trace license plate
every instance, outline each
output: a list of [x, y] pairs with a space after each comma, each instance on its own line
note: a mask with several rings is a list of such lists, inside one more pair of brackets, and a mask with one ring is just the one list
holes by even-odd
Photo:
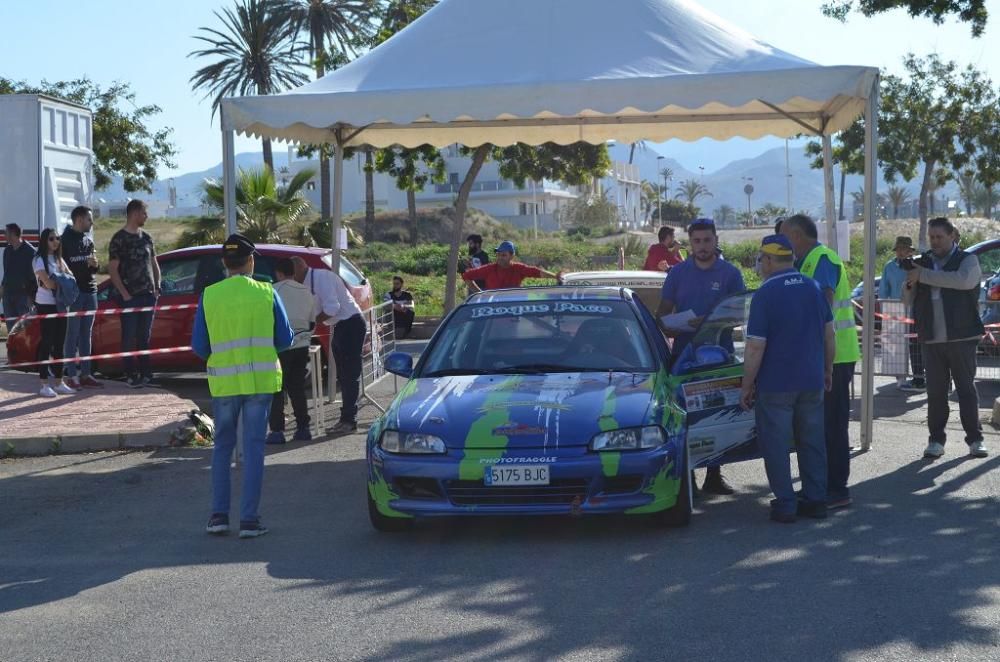
[[550, 481], [549, 476], [549, 467], [545, 465], [526, 465], [522, 466], [494, 466], [484, 470], [484, 485], [489, 486], [548, 485]]

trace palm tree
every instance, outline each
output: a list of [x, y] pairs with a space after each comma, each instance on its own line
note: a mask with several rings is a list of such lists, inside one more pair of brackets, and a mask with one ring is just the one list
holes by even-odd
[[906, 204], [910, 199], [910, 192], [904, 187], [894, 185], [890, 185], [887, 192], [887, 195], [893, 210], [893, 219], [897, 219], [899, 216], [899, 208]]
[[723, 204], [714, 211], [714, 216], [717, 223], [722, 226], [727, 225], [735, 219], [736, 210], [727, 204]]
[[[305, 169], [294, 175], [285, 187], [278, 186], [273, 171], [268, 168], [246, 170], [242, 169], [238, 172], [235, 195], [237, 211], [237, 225], [240, 231], [252, 241], [266, 243], [278, 243], [296, 233], [294, 226], [309, 207], [309, 203], [302, 194], [304, 185], [316, 175], [314, 171]], [[222, 209], [224, 198], [223, 184], [216, 180], [206, 180], [202, 186], [205, 202], [210, 206]], [[216, 230], [206, 223], [198, 223], [198, 231], [203, 233]], [[223, 228], [220, 218], [216, 241], [221, 241]]]
[[631, 166], [634, 160], [634, 156], [637, 151], [641, 152], [645, 152], [647, 148], [646, 141], [640, 140], [630, 144], [629, 158], [628, 162]]
[[977, 184], [975, 173], [970, 170], [964, 170], [957, 178], [958, 185], [960, 194], [966, 206], [966, 212], [968, 216], [972, 216], [973, 197]]
[[[283, 9], [297, 32], [305, 32], [309, 35], [307, 51], [315, 70], [316, 79], [322, 78], [329, 66], [346, 63], [348, 53], [355, 54], [357, 44], [372, 38], [372, 19], [376, 8], [371, 0], [283, 0]], [[328, 149], [319, 148], [320, 180], [321, 218], [329, 218], [331, 211], [331, 181]], [[328, 46], [333, 46], [339, 55], [328, 55]]]
[[[216, 61], [198, 70], [190, 79], [194, 90], [205, 90], [206, 98], [212, 97], [212, 117], [225, 97], [250, 95], [268, 95], [303, 84], [308, 78], [299, 70], [304, 66], [300, 59], [304, 47], [296, 41], [297, 29], [283, 10], [284, 4], [279, 0], [239, 0], [236, 7], [213, 12], [222, 24], [222, 29], [203, 27], [198, 29], [203, 33], [194, 38], [206, 43], [209, 47], [189, 53], [189, 57], [214, 57]], [[273, 171], [273, 158], [270, 139], [262, 139], [265, 165]]]
[[363, 167], [365, 180], [365, 210], [364, 237], [365, 241], [371, 241], [374, 232], [375, 212], [374, 189], [374, 151], [372, 147], [368, 146], [364, 150], [365, 156], [365, 163]]
[[710, 191], [705, 185], [694, 179], [683, 181], [679, 184], [675, 198], [686, 200], [689, 205], [694, 206], [698, 198], [702, 196], [713, 197]]

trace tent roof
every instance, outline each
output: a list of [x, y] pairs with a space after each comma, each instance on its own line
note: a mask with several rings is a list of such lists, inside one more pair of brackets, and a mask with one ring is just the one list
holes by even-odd
[[335, 142], [333, 129], [341, 129], [343, 145], [404, 146], [462, 144], [558, 143], [651, 140], [777, 136], [784, 137], [813, 132], [829, 134], [844, 129], [862, 112], [879, 70], [855, 66], [822, 67], [770, 46], [688, 0], [445, 0], [393, 38], [348, 65], [302, 87], [277, 95], [228, 99], [223, 102], [223, 128], [250, 135], [308, 143]]

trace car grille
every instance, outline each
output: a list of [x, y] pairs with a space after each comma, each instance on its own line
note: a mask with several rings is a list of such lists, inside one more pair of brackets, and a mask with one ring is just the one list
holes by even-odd
[[394, 485], [397, 492], [401, 497], [412, 499], [439, 499], [444, 498], [437, 480], [428, 478], [404, 477], [397, 477], [394, 481]]
[[587, 495], [589, 481], [585, 479], [555, 479], [548, 485], [507, 487], [486, 487], [481, 480], [454, 480], [445, 482], [445, 488], [449, 499], [456, 505], [504, 506], [509, 505], [557, 505], [583, 502]]
[[622, 475], [624, 476], [604, 477], [604, 483], [603, 494], [626, 494], [636, 492], [642, 487], [643, 475]]

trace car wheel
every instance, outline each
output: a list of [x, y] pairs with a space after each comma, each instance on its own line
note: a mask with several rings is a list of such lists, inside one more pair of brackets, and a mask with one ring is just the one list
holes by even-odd
[[412, 528], [414, 520], [411, 518], [404, 518], [388, 517], [379, 512], [378, 508], [371, 496], [372, 495], [366, 491], [369, 518], [372, 525], [377, 531], [389, 533], [406, 531]]
[[668, 527], [682, 527], [690, 525], [693, 505], [690, 484], [690, 471], [685, 463], [677, 502], [671, 507], [652, 516], [657, 524]]

